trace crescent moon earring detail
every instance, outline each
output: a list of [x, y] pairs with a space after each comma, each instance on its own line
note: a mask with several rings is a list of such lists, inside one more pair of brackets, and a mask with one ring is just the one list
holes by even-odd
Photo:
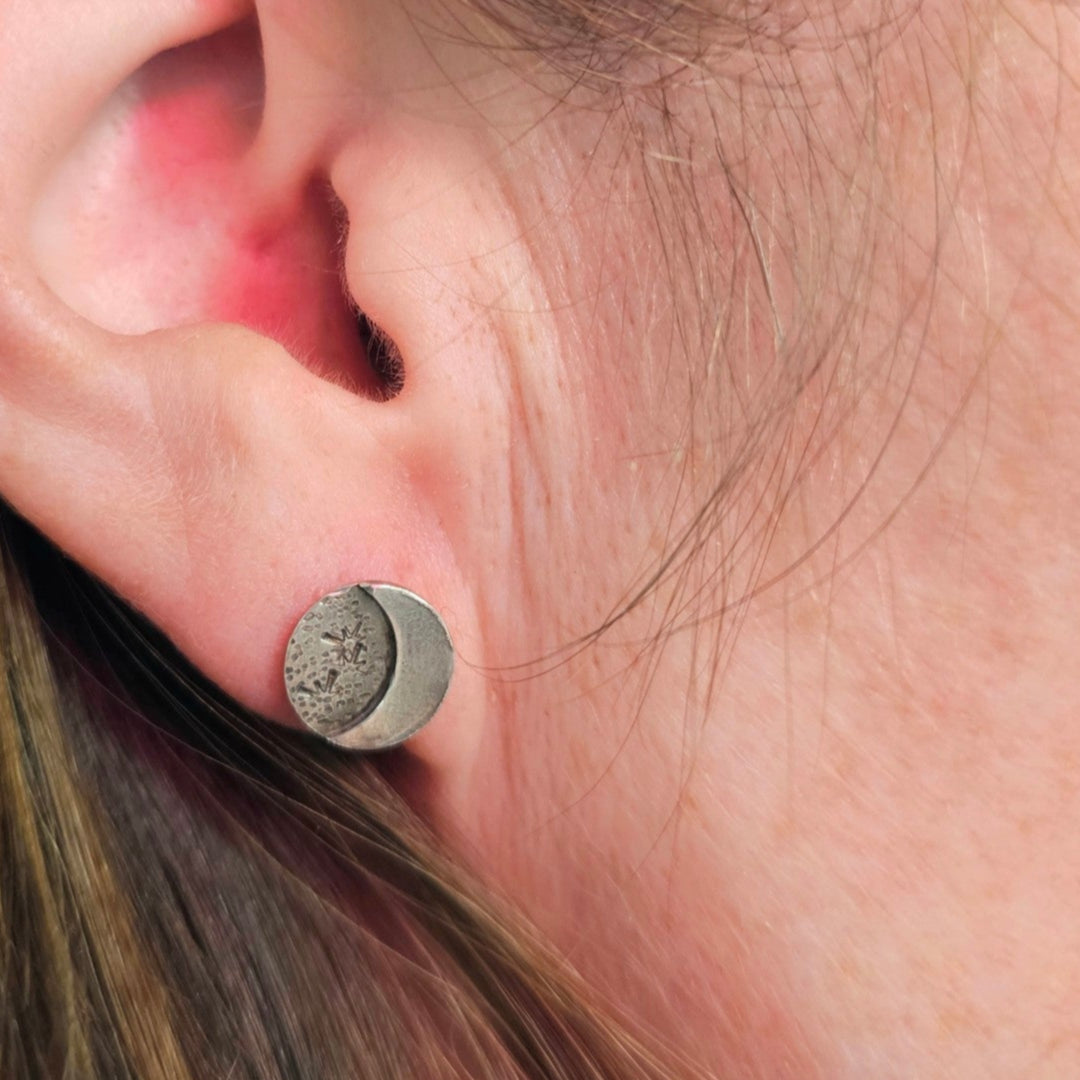
[[310, 730], [339, 747], [366, 751], [386, 749], [404, 742], [431, 719], [446, 694], [454, 666], [453, 645], [442, 619], [430, 605], [410, 591], [394, 585], [365, 583], [349, 586], [322, 597], [300, 619], [287, 645], [284, 674], [287, 693], [293, 709]]

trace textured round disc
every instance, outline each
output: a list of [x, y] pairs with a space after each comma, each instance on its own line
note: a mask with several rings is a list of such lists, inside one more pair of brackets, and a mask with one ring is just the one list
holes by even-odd
[[379, 704], [392, 678], [396, 661], [396, 643], [394, 630], [382, 607], [363, 586], [354, 585], [324, 596], [303, 615], [286, 646], [285, 681], [289, 700], [302, 721], [315, 732], [330, 740], [361, 723]]

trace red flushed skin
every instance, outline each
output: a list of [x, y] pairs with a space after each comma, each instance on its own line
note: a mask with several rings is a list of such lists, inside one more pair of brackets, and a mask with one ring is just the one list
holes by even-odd
[[[260, 190], [253, 174], [252, 148], [262, 108], [262, 74], [254, 29], [241, 28], [156, 58], [132, 79], [109, 111], [108, 122], [97, 125], [72, 170], [58, 178], [59, 220], [76, 222], [78, 258], [72, 263], [71, 232], [65, 236], [65, 258], [75, 269], [71, 282], [86, 282], [85, 265], [94, 263], [92, 290], [75, 285], [65, 294], [63, 265], [52, 276], [66, 300], [89, 317], [119, 332], [139, 332], [203, 320], [239, 323], [278, 341], [310, 369], [375, 394], [377, 384], [365, 360], [341, 274], [342, 228], [327, 187], [313, 181], [305, 190], [273, 194]], [[124, 310], [119, 297], [139, 298]]]

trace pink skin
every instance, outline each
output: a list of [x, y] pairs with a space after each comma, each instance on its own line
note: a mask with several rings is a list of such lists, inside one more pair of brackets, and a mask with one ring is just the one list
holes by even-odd
[[[6, 243], [34, 216], [33, 272], [98, 323], [130, 332], [235, 313], [333, 353], [319, 313], [339, 311], [331, 215], [303, 190], [309, 161], [331, 172], [354, 216], [348, 270], [357, 295], [406, 348], [411, 391], [390, 408], [331, 387], [255, 336], [220, 327], [117, 342], [71, 324], [62, 308], [0, 301], [0, 330], [11, 328], [0, 412], [4, 484], [45, 530], [154, 618], [211, 678], [271, 717], [287, 626], [316, 595], [360, 574], [413, 584], [448, 614], [463, 659], [444, 712], [422, 737], [426, 801], [501, 892], [519, 900], [594, 983], [731, 1076], [1080, 1076], [1077, 1014], [1080, 762], [1075, 599], [1080, 592], [1080, 380], [1075, 378], [1080, 236], [1080, 25], [1055, 5], [927, 4], [902, 25], [828, 39], [873, 44], [871, 69], [864, 48], [791, 48], [783, 87], [814, 91], [789, 110], [762, 92], [701, 117], [706, 149], [719, 133], [736, 152], [734, 176], [681, 160], [628, 165], [622, 130], [597, 140], [591, 116], [548, 114], [517, 141], [456, 121], [461, 90], [508, 115], [520, 102], [475, 85], [475, 55], [447, 68], [411, 42], [404, 4], [259, 4], [267, 61], [267, 122], [252, 146], [261, 72], [242, 32], [214, 39], [220, 64], [183, 69], [163, 49], [206, 33], [187, 0], [31, 0], [7, 5], [0, 43], [0, 216]], [[595, 648], [543, 676], [484, 680], [483, 669], [531, 658], [597, 624], [623, 589], [660, 558], [724, 465], [730, 422], [768, 351], [773, 300], [803, 283], [825, 362], [775, 446], [769, 433], [744, 488], [727, 494], [715, 545]], [[648, 285], [672, 281], [660, 257], [684, 220], [654, 215], [647, 177], [691, 175], [732, 273], [733, 320], [715, 382], [694, 371], [698, 412], [683, 400], [664, 301]], [[779, 292], [757, 292], [753, 246], [741, 227], [726, 245], [731, 185], [744, 171]], [[707, 612], [792, 564], [800, 569], [734, 611], [713, 643]], [[697, 88], [674, 82], [671, 102], [689, 138]], [[819, 6], [805, 28], [817, 34], [822, 14], [862, 21], [859, 4]], [[662, 633], [674, 609], [704, 616], [687, 633]], [[669, 319], [700, 317], [691, 281]], [[190, 110], [177, 126], [152, 108], [172, 99]]]
[[354, 319], [342, 290], [339, 247], [343, 241], [327, 191], [309, 188], [298, 205], [265, 209], [251, 204], [251, 186], [244, 174], [256, 110], [236, 100], [236, 89], [209, 82], [174, 86], [151, 73], [144, 77], [144, 97], [132, 116], [133, 171], [139, 176], [146, 200], [157, 208], [161, 229], [186, 234], [196, 227], [223, 239], [216, 258], [200, 269], [205, 275], [202, 308], [206, 317], [215, 321], [239, 323], [280, 342], [304, 364], [319, 373], [343, 378], [369, 393], [377, 389], [358, 343]]
[[[85, 150], [98, 181], [87, 188], [84, 161], [68, 183], [61, 177], [56, 196], [79, 218], [85, 259], [97, 262], [102, 272], [74, 275], [75, 282], [93, 281], [92, 292], [64, 294], [73, 307], [110, 328], [132, 333], [204, 320], [241, 324], [281, 343], [306, 367], [373, 397], [379, 385], [366, 362], [340, 272], [343, 217], [336, 212], [329, 186], [314, 184], [288, 201], [253, 196], [250, 149], [260, 116], [262, 75], [250, 29], [242, 28], [156, 58], [133, 79], [117, 101], [113, 123], [98, 128]], [[115, 310], [116, 297], [140, 297], [131, 312]], [[167, 255], [178, 250], [189, 254], [180, 262]], [[191, 63], [193, 50], [205, 63]]]

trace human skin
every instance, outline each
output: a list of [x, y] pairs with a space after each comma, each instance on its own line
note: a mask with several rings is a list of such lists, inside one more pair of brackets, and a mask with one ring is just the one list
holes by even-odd
[[[243, 3], [87, 3], [8, 1], [0, 50], [0, 247], [7, 290], [0, 306], [0, 491], [154, 620], [212, 677], [270, 721], [289, 722], [277, 672], [290, 626], [314, 597], [349, 580], [388, 579], [417, 589], [444, 610], [459, 649], [458, 673], [446, 707], [396, 766], [408, 793], [486, 880], [520, 904], [608, 997], [719, 1073], [770, 1076], [1073, 1076], [1080, 1067], [1076, 1007], [1080, 928], [1071, 911], [1080, 865], [1074, 597], [1079, 587], [1076, 380], [1080, 43], [1074, 17], [1059, 6], [927, 3], [887, 19], [859, 4], [792, 17], [784, 50], [750, 39], [714, 56], [709, 80], [665, 64], [666, 127], [656, 85], [621, 110], [601, 85], [569, 90], [560, 73], [420, 32], [398, 3], [257, 3], [266, 88]], [[316, 377], [355, 374], [334, 251], [337, 224], [315, 177], [327, 177], [349, 217], [343, 270], [353, 299], [394, 337], [405, 357], [405, 392], [382, 403]], [[135, 336], [205, 320], [248, 325], [293, 351], [221, 327]], [[226, 36], [146, 65], [158, 53], [222, 30]], [[713, 514], [694, 532], [695, 516], [728, 477]]]

